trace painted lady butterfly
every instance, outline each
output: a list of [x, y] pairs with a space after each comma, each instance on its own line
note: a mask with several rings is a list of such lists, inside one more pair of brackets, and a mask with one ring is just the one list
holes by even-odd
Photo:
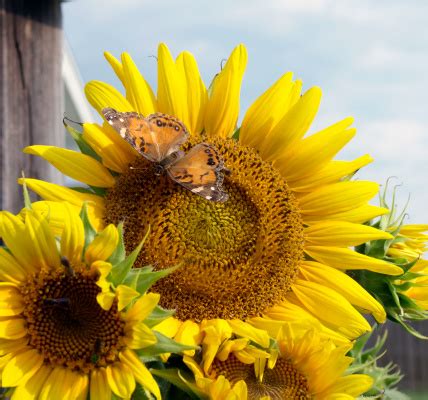
[[115, 130], [143, 156], [154, 164], [154, 171], [157, 176], [166, 172], [171, 179], [190, 191], [211, 201], [218, 202], [225, 202], [228, 198], [228, 194], [224, 192], [222, 187], [225, 171], [229, 171], [224, 167], [223, 161], [218, 152], [214, 147], [206, 143], [200, 143], [191, 148], [187, 154], [180, 150], [180, 146], [187, 141], [189, 134], [183, 123], [175, 117], [164, 114], [157, 113], [144, 117], [135, 112], [119, 112], [111, 108], [104, 108], [102, 112], [106, 120]]

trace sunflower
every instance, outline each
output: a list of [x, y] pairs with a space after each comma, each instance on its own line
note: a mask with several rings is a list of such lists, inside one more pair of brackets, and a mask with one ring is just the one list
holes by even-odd
[[[191, 136], [186, 148], [203, 141], [216, 146], [231, 174], [225, 178], [224, 189], [230, 197], [224, 204], [210, 202], [191, 193], [164, 176], [155, 176], [147, 167], [147, 162], [108, 124], [83, 123], [83, 133], [72, 132], [82, 152], [41, 145], [27, 147], [24, 152], [42, 157], [65, 174], [89, 186], [88, 190], [77, 190], [34, 179], [25, 179], [26, 185], [46, 200], [34, 205], [41, 213], [48, 213], [57, 228], [61, 229], [61, 213], [56, 201], [68, 201], [77, 211], [86, 200], [91, 221], [99, 228], [111, 223], [125, 222], [125, 246], [130, 250], [138, 244], [150, 224], [151, 234], [136, 265], [150, 264], [160, 269], [180, 263], [184, 266], [156, 284], [152, 290], [161, 294], [160, 305], [176, 309], [176, 318], [164, 323], [161, 328], [165, 334], [181, 338], [185, 343], [200, 343], [204, 321], [247, 321], [256, 330], [260, 328], [275, 336], [283, 323], [295, 319], [316, 320], [322, 332], [337, 338], [355, 338], [371, 328], [359, 312], [370, 312], [382, 323], [386, 314], [381, 305], [346, 274], [346, 270], [365, 269], [391, 275], [401, 274], [401, 268], [388, 262], [356, 253], [352, 247], [370, 240], [392, 238], [389, 233], [364, 225], [365, 221], [389, 211], [385, 208], [369, 205], [368, 201], [378, 193], [378, 184], [366, 181], [351, 181], [350, 176], [373, 160], [367, 154], [351, 161], [337, 161], [332, 158], [356, 134], [349, 117], [309, 136], [304, 137], [317, 113], [322, 91], [316, 87], [301, 95], [302, 81], [293, 81], [291, 73], [286, 73], [253, 103], [245, 115], [241, 127], [237, 129], [240, 87], [247, 61], [247, 53], [243, 44], [236, 47], [208, 90], [200, 77], [196, 61], [190, 53], [184, 51], [174, 60], [165, 44], [160, 44], [158, 52], [158, 80], [156, 96], [128, 54], [123, 53], [120, 61], [107, 52], [105, 56], [124, 86], [125, 96], [107, 83], [91, 80], [84, 90], [90, 103], [102, 115], [101, 110], [109, 106], [121, 112], [135, 111], [145, 116], [157, 112], [173, 115], [187, 126]], [[233, 334], [242, 335], [229, 323]]]
[[30, 209], [26, 210], [24, 220], [5, 211], [0, 212], [0, 234], [6, 246], [0, 248], [0, 278], [1, 318], [0, 322], [1, 386], [11, 388], [11, 399], [110, 399], [113, 394], [121, 398], [130, 398], [136, 387], [136, 382], [160, 399], [160, 391], [151, 374], [135, 351], [154, 345], [158, 339], [144, 321], [158, 303], [159, 295], [153, 293], [141, 295], [130, 287], [119, 285], [113, 290], [108, 278], [113, 266], [108, 260], [113, 256], [119, 240], [119, 234], [116, 227], [109, 225], [91, 240], [85, 233], [83, 222], [68, 204], [63, 204], [63, 224], [58, 243], [45, 217]]
[[233, 351], [227, 351], [223, 348], [215, 357], [210, 374], [206, 374], [192, 358], [185, 357], [185, 362], [194, 374], [197, 387], [212, 400], [221, 399], [241, 400], [252, 399], [269, 399], [273, 400], [286, 399], [354, 399], [371, 388], [374, 379], [366, 375], [361, 374], [347, 375], [346, 370], [351, 363], [353, 359], [346, 355], [352, 346], [348, 345], [337, 347], [330, 341], [324, 340], [316, 334], [314, 329], [304, 331], [295, 328], [294, 324], [286, 324], [281, 327], [278, 335], [277, 349], [266, 356], [260, 355], [252, 360], [239, 359]]

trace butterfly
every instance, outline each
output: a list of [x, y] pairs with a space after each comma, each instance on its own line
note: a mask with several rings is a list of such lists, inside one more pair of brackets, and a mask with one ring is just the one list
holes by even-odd
[[224, 174], [228, 172], [224, 165], [223, 161], [216, 148], [206, 143], [200, 143], [191, 148], [186, 154], [179, 147], [188, 140], [189, 134], [184, 124], [178, 119], [169, 115], [157, 113], [144, 117], [135, 112], [119, 112], [112, 108], [105, 108], [101, 111], [107, 122], [130, 144], [143, 156], [154, 164], [154, 174], [160, 175], [166, 172], [170, 179], [196, 194], [214, 202], [224, 202], [228, 199], [228, 195], [222, 188]]

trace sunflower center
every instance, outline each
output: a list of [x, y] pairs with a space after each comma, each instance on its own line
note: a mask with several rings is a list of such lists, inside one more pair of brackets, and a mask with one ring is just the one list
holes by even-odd
[[247, 385], [248, 395], [248, 399], [258, 399], [264, 396], [270, 396], [271, 400], [291, 399], [302, 400], [311, 398], [307, 380], [300, 372], [296, 370], [292, 363], [284, 359], [278, 359], [274, 368], [270, 369], [266, 368], [262, 380], [258, 379], [255, 374], [253, 364], [246, 364], [242, 363], [232, 355], [225, 361], [215, 360], [213, 364], [213, 370], [217, 376], [222, 375], [234, 384], [243, 379]]
[[29, 345], [39, 350], [50, 364], [59, 365], [65, 365], [70, 368], [87, 372], [96, 366], [104, 366], [116, 360], [118, 352], [123, 345], [124, 323], [120, 318], [116, 303], [107, 311], [103, 310], [97, 302], [96, 297], [100, 290], [95, 282], [97, 278], [94, 274], [82, 269], [77, 271], [72, 275], [60, 271], [52, 273], [40, 274], [31, 278], [21, 289], [25, 303], [25, 309], [23, 314], [27, 322], [27, 327], [29, 338]]
[[303, 227], [296, 201], [283, 178], [269, 163], [263, 161], [253, 149], [241, 146], [232, 140], [216, 139], [212, 143], [219, 151], [227, 168], [231, 170], [230, 176], [226, 176], [223, 187], [230, 197], [225, 203], [218, 203], [207, 200], [187, 190], [166, 176], [155, 176], [150, 164], [142, 157], [137, 159], [131, 169], [119, 177], [115, 186], [107, 193], [105, 223], [116, 223], [125, 220], [125, 240], [128, 251], [137, 246], [150, 225], [151, 233], [137, 262], [140, 267], [151, 263], [159, 269], [182, 264], [180, 269], [157, 283], [152, 290], [161, 293], [161, 306], [177, 309], [176, 316], [183, 320], [197, 320], [219, 318], [231, 319], [259, 315], [268, 307], [285, 296], [295, 277], [302, 254], [303, 242]]

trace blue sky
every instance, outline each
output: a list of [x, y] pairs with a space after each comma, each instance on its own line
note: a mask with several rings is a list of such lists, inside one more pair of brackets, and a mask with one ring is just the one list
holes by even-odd
[[409, 211], [411, 222], [427, 222], [428, 182], [428, 102], [426, 98], [428, 91], [428, 1], [362, 0], [265, 0], [261, 1], [189, 0], [185, 1], [161, 0], [154, 1], [134, 0], [78, 0], [63, 3], [64, 29], [84, 80], [99, 79], [121, 87], [102, 55], [105, 49], [118, 56], [123, 51], [129, 51], [147, 79], [156, 86], [156, 60], [149, 56], [156, 55], [158, 42], [166, 42], [175, 56], [182, 50], [189, 50], [196, 56], [202, 75], [207, 83], [219, 69], [222, 59], [226, 58], [237, 43], [245, 43], [249, 53], [249, 61], [242, 91], [242, 111], [285, 71], [292, 71], [303, 80], [305, 90], [316, 84], [323, 89], [323, 98], [317, 118], [310, 132], [315, 131], [349, 115], [354, 117], [358, 136], [335, 158], [347, 160], [369, 152], [375, 158], [375, 162], [360, 172], [358, 177], [384, 183], [388, 176], [397, 176], [396, 183], [404, 183], [399, 190], [399, 198], [403, 206], [409, 193], [411, 197]]

